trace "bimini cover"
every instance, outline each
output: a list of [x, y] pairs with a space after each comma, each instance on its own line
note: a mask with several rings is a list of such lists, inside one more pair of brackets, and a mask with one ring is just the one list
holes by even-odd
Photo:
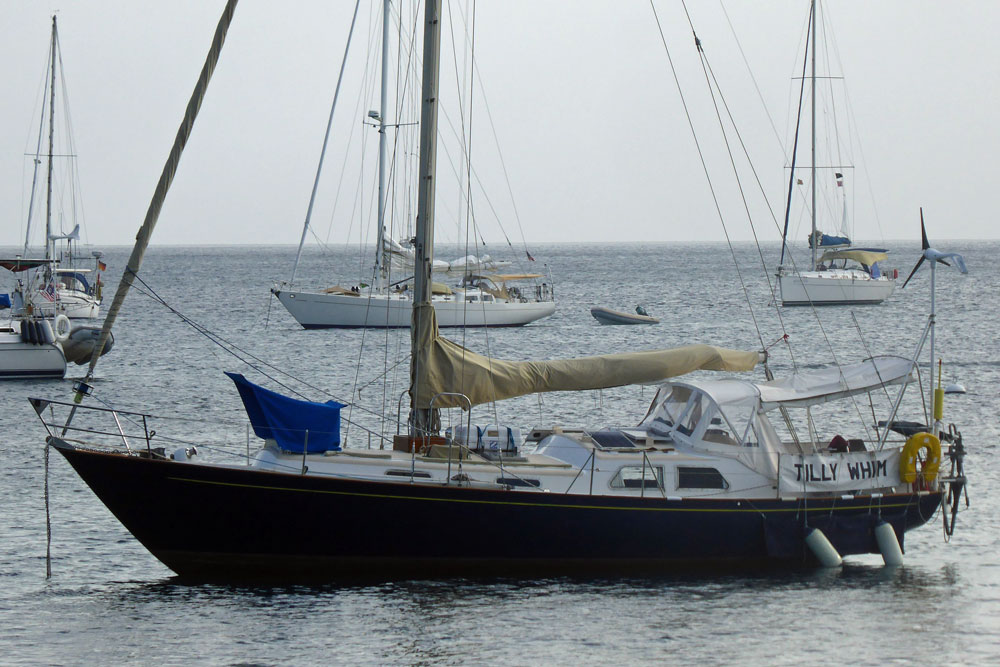
[[0, 309], [9, 309], [12, 305], [11, 300], [9, 294], [4, 293], [0, 295]]
[[779, 407], [806, 407], [879, 389], [884, 386], [900, 384], [912, 380], [913, 360], [894, 356], [878, 356], [856, 364], [799, 373], [782, 379], [757, 384], [762, 406], [766, 411]]
[[852, 250], [843, 250], [827, 251], [821, 256], [820, 261], [823, 262], [841, 259], [852, 260], [867, 266], [872, 266], [878, 262], [886, 260], [888, 256], [886, 252], [870, 250], [854, 249]]
[[[227, 372], [226, 375], [234, 381], [242, 399], [247, 413], [256, 435], [264, 439], [274, 439], [282, 450], [301, 453], [306, 446], [306, 452], [315, 453], [340, 450], [340, 410], [344, 405], [334, 401], [320, 403], [290, 398], [256, 385], [240, 374]], [[308, 431], [308, 444], [305, 438]]]

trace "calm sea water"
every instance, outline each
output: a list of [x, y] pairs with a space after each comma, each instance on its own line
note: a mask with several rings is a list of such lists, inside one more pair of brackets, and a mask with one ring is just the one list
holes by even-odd
[[[938, 274], [938, 345], [946, 381], [961, 381], [970, 393], [947, 399], [946, 415], [966, 436], [972, 508], [961, 513], [957, 533], [946, 545], [939, 519], [907, 535], [906, 566], [886, 570], [878, 557], [851, 558], [842, 570], [665, 571], [660, 577], [517, 578], [374, 580], [315, 587], [232, 587], [181, 583], [131, 537], [56, 454], [49, 463], [53, 577], [45, 579], [44, 429], [25, 400], [31, 395], [70, 400], [70, 382], [0, 382], [0, 545], [0, 663], [81, 664], [575, 664], [985, 664], [1000, 657], [1000, 581], [998, 512], [1000, 465], [992, 460], [1000, 431], [1000, 343], [995, 336], [1000, 286], [996, 243], [949, 242], [939, 247], [964, 253], [971, 273], [966, 277], [944, 267]], [[723, 245], [557, 245], [531, 248], [535, 257], [553, 271], [559, 308], [553, 317], [526, 328], [449, 334], [471, 348], [511, 359], [563, 357], [704, 342], [756, 349], [787, 334], [799, 367], [861, 360], [867, 352], [912, 355], [929, 307], [928, 274], [923, 272], [882, 306], [822, 309], [820, 326], [811, 310], [772, 308], [755, 248], [740, 245], [736, 252], [754, 313], [751, 317], [729, 250]], [[312, 385], [294, 385], [312, 398], [358, 399], [349, 419], [366, 428], [388, 430], [375, 415], [393, 414], [407, 381], [408, 366], [396, 361], [409, 345], [407, 332], [303, 331], [267, 292], [273, 281], [288, 277], [295, 248], [152, 248], [143, 269], [143, 280], [175, 309], [253, 355]], [[217, 461], [246, 451], [246, 421], [235, 389], [221, 371], [236, 370], [266, 385], [275, 386], [147, 296], [133, 292], [118, 323], [116, 348], [99, 364], [97, 394], [110, 404], [161, 416], [154, 428], [164, 436], [198, 443], [204, 457]], [[473, 420], [523, 426], [632, 424], [642, 418], [653, 391], [635, 387], [573, 395], [555, 394], [507, 401], [494, 413], [478, 407]], [[359, 252], [341, 248], [307, 252], [297, 274], [320, 285], [358, 282]], [[592, 304], [630, 310], [639, 303], [663, 320], [654, 327], [600, 327], [588, 312]], [[916, 244], [892, 246], [893, 264], [907, 273], [918, 253]], [[129, 249], [108, 250], [109, 276], [119, 277]], [[771, 349], [778, 374], [791, 368], [790, 355], [781, 344]], [[349, 446], [368, 447], [368, 433], [358, 426], [345, 429]], [[316, 516], [317, 531], [337, 516]]]

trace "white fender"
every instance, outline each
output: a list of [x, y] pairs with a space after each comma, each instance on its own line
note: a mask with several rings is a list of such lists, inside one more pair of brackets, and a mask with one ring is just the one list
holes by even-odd
[[820, 562], [823, 567], [832, 568], [840, 567], [842, 564], [842, 559], [840, 555], [824, 534], [817, 528], [813, 528], [804, 540]]
[[875, 529], [875, 534], [879, 548], [886, 566], [899, 566], [903, 564], [903, 554], [894, 530], [888, 522], [882, 521]]

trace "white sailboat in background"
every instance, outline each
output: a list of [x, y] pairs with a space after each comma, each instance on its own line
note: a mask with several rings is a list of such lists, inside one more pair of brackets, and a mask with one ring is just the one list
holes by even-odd
[[[387, 128], [393, 127], [386, 119], [389, 110], [388, 93], [390, 2], [383, 0], [380, 94], [380, 110], [368, 112], [368, 117], [376, 122], [379, 134], [378, 175], [378, 228], [373, 285], [335, 286], [322, 289], [302, 289], [295, 285], [295, 275], [310, 221], [317, 189], [314, 185], [295, 263], [290, 280], [275, 286], [271, 291], [299, 324], [306, 328], [405, 328], [411, 325], [413, 302], [414, 251], [393, 241], [387, 233], [386, 208]], [[541, 272], [496, 273], [510, 264], [498, 262], [487, 256], [470, 255], [450, 263], [441, 262], [433, 269], [439, 272], [461, 272], [462, 278], [458, 286], [435, 282], [432, 300], [441, 327], [498, 327], [521, 326], [553, 314], [555, 310], [554, 292], [551, 279]], [[392, 280], [392, 268], [402, 270], [404, 278]], [[323, 161], [322, 153], [316, 177], [318, 183]]]
[[[76, 267], [76, 260], [79, 255], [80, 224], [73, 220], [73, 229], [68, 232], [53, 229], [53, 211], [57, 208], [53, 198], [54, 164], [57, 157], [69, 159], [65, 191], [71, 199], [70, 207], [74, 218], [81, 208], [77, 203], [77, 178], [72, 134], [66, 112], [65, 153], [57, 156], [55, 149], [56, 81], [62, 79], [57, 68], [62, 68], [56, 17], [52, 17], [49, 63], [36, 151], [34, 155], [34, 171], [25, 236], [23, 257], [28, 258], [31, 239], [32, 218], [38, 181], [38, 168], [42, 160], [41, 145], [46, 132], [42, 129], [47, 121], [48, 129], [47, 171], [46, 182], [44, 258], [46, 262], [40, 266], [43, 270], [34, 272], [30, 283], [19, 285], [31, 298], [21, 300], [22, 304], [31, 306], [31, 311], [14, 309], [13, 316], [20, 317], [41, 315], [50, 318], [60, 315], [73, 319], [92, 319], [98, 317], [101, 301], [101, 276], [105, 266], [100, 252], [92, 252], [93, 268]], [[62, 93], [66, 98], [66, 88], [63, 80]]]
[[[60, 59], [56, 16], [53, 16], [47, 81], [48, 123], [48, 171], [46, 179], [46, 224], [45, 257], [34, 259], [27, 257], [30, 239], [31, 219], [35, 196], [41, 143], [44, 133], [40, 130], [35, 157], [35, 175], [33, 179], [23, 257], [0, 259], [0, 267], [11, 271], [15, 278], [15, 287], [9, 298], [10, 321], [0, 328], [0, 379], [63, 378], [69, 362], [84, 364], [90, 361], [101, 329], [96, 326], [71, 323], [70, 318], [90, 319], [98, 316], [101, 300], [101, 273], [105, 267], [101, 260], [101, 253], [93, 252], [94, 270], [72, 267], [80, 230], [78, 223], [69, 234], [52, 232], [54, 147], [55, 127], [54, 121], [57, 63]], [[110, 338], [102, 353], [110, 351], [114, 340]], [[57, 255], [58, 241], [65, 241], [65, 248]], [[75, 185], [75, 171], [71, 182]], [[71, 266], [58, 266], [64, 262]]]
[[[799, 146], [794, 147], [790, 173], [785, 225], [778, 279], [782, 306], [809, 305], [853, 305], [881, 303], [891, 295], [895, 286], [896, 271], [882, 268], [887, 256], [885, 249], [851, 248], [847, 218], [847, 203], [844, 191], [844, 179], [841, 171], [834, 171], [835, 189], [842, 210], [840, 236], [826, 235], [817, 227], [817, 120], [817, 86], [816, 57], [818, 3], [813, 0], [810, 9], [809, 34], [806, 57], [810, 63], [811, 72], [807, 78], [810, 82], [811, 104], [811, 156], [810, 179], [811, 199], [810, 206], [811, 232], [808, 239], [811, 255], [809, 270], [800, 270], [793, 266], [785, 265], [789, 215], [795, 184], [802, 184], [795, 171], [795, 154]], [[830, 168], [844, 170], [843, 165]], [[823, 185], [833, 185], [828, 179]]]

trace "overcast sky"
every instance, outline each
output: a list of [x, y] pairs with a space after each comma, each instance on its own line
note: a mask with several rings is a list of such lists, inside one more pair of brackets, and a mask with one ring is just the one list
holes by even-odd
[[[527, 241], [716, 241], [724, 238], [648, 1], [550, 1], [480, 0], [476, 9], [475, 57], [520, 220]], [[1000, 53], [995, 44], [1000, 4], [991, 0], [960, 2], [827, 0], [858, 145], [848, 186], [876, 204], [879, 224], [857, 204], [854, 236], [868, 240], [919, 239], [918, 207], [923, 206], [935, 239], [1000, 238], [996, 157], [1000, 150]], [[5, 226], [0, 246], [21, 243], [32, 166], [24, 154], [35, 145], [52, 10], [57, 10], [86, 218], [86, 240], [93, 244], [130, 244], [141, 222], [224, 4], [223, 0], [3, 1], [0, 5], [0, 56], [3, 92], [0, 101], [0, 200]], [[153, 240], [154, 244], [298, 243], [354, 2], [349, 0], [243, 0]], [[781, 217], [786, 159], [782, 143], [792, 131], [793, 89], [808, 8], [805, 1], [690, 0], [690, 14], [776, 215]], [[355, 240], [360, 226], [348, 203], [356, 198], [362, 115], [377, 106], [375, 91], [363, 93], [364, 69], [378, 63], [367, 55], [380, 1], [363, 0], [314, 223], [318, 236], [333, 242]], [[676, 1], [657, 0], [656, 5], [732, 236], [748, 240], [752, 234], [739, 204], [682, 6]], [[472, 163], [508, 235], [517, 243], [520, 234], [485, 108], [478, 96], [472, 111]], [[456, 117], [455, 72], [467, 67], [445, 39], [442, 102]], [[503, 238], [479, 191], [473, 195], [482, 235], [490, 242]], [[760, 238], [776, 242], [780, 237], [757, 195], [749, 198]], [[456, 225], [457, 195], [440, 196], [439, 225]], [[759, 98], [727, 21], [727, 12], [764, 100]], [[409, 3], [402, 8], [404, 31], [412, 29]], [[440, 169], [442, 183], [457, 181], [447, 164]], [[370, 175], [357, 199], [370, 201]], [[415, 112], [403, 111], [399, 122], [416, 122]], [[367, 166], [374, 164], [373, 142], [368, 143]], [[338, 181], [342, 199], [332, 211]]]

